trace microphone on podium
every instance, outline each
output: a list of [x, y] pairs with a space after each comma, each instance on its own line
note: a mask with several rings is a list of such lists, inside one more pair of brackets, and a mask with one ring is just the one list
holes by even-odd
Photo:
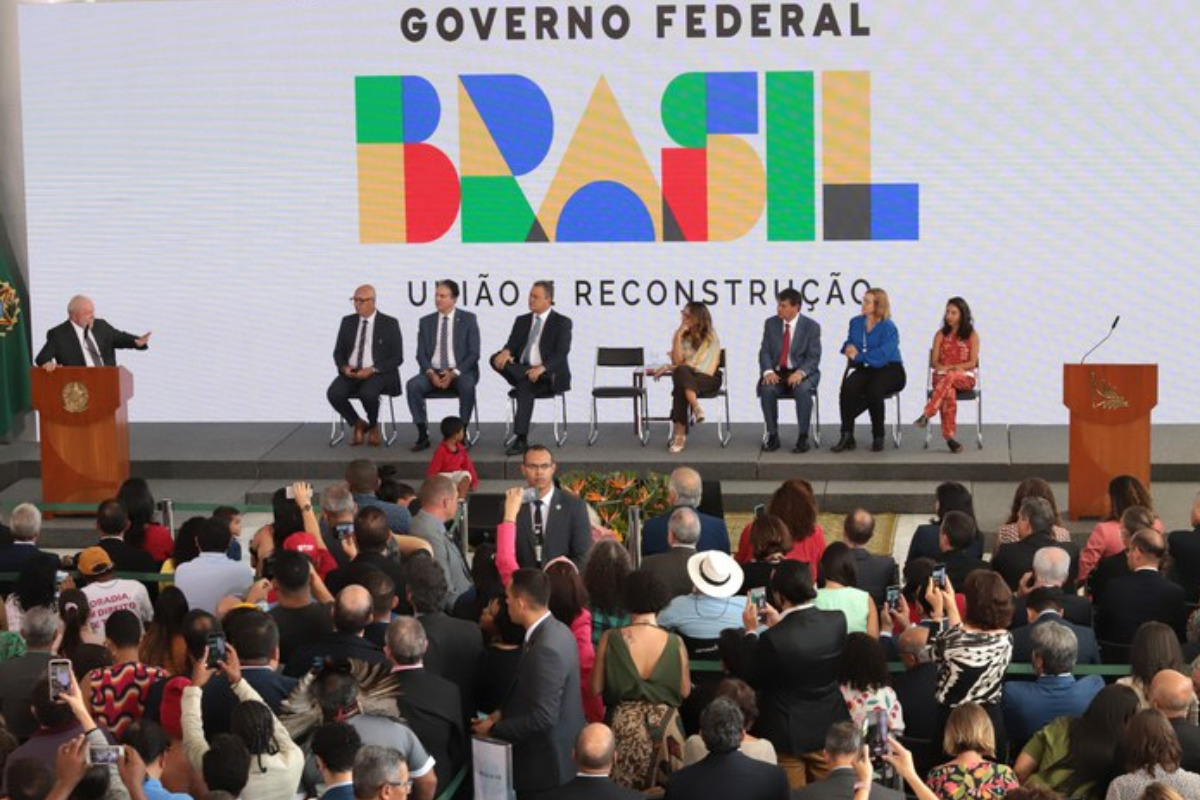
[[1089, 356], [1108, 340], [1113, 334], [1120, 320], [1120, 315], [1117, 315], [1114, 319], [1109, 330], [1103, 338], [1084, 354], [1079, 363], [1083, 364]]

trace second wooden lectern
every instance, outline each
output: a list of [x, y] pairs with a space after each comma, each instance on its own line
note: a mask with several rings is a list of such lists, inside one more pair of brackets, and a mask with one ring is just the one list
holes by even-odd
[[1157, 402], [1157, 364], [1065, 364], [1063, 401], [1070, 411], [1069, 482], [1068, 514], [1071, 519], [1099, 518], [1108, 514], [1107, 486], [1112, 477], [1122, 474], [1134, 475], [1145, 485], [1150, 485], [1151, 434], [1150, 415]]
[[96, 503], [116, 495], [117, 489], [129, 476], [129, 434], [126, 404], [133, 395], [133, 376], [123, 367], [103, 367], [95, 368], [61, 367], [51, 372], [36, 367], [31, 370], [33, 404], [40, 417], [41, 463], [44, 503]]

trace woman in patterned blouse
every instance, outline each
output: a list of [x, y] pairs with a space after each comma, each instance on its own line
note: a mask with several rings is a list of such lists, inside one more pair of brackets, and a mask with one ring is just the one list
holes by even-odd
[[681, 323], [674, 333], [670, 353], [670, 365], [660, 367], [652, 373], [656, 381], [669, 371], [673, 381], [671, 418], [673, 431], [668, 452], [675, 453], [683, 451], [691, 419], [698, 424], [704, 421], [705, 414], [697, 395], [720, 389], [722, 379], [719, 368], [721, 346], [715, 331], [708, 307], [702, 302], [688, 302], [681, 311]]
[[935, 336], [931, 356], [933, 375], [931, 396], [923, 411], [914, 424], [920, 428], [926, 427], [930, 419], [938, 413], [942, 416], [942, 434], [951, 452], [958, 454], [964, 447], [955, 439], [957, 414], [957, 392], [975, 388], [980, 346], [979, 335], [975, 330], [970, 309], [963, 297], [953, 297], [947, 303], [942, 326]]
[[943, 737], [943, 749], [954, 756], [953, 760], [931, 770], [927, 782], [922, 781], [915, 768], [911, 753], [894, 739], [890, 740], [891, 752], [883, 756], [904, 779], [919, 800], [996, 800], [1017, 789], [1019, 785], [1015, 774], [1009, 766], [993, 762], [996, 752], [994, 732], [988, 713], [975, 703], [963, 703], [950, 714]]

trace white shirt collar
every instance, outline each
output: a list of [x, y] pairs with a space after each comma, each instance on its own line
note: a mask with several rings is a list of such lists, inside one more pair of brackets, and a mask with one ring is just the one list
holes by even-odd
[[375, 320], [378, 313], [379, 312], [375, 311], [369, 316], [364, 318], [360, 314], [359, 317], [360, 321], [364, 320], [370, 324], [373, 324]]
[[546, 621], [552, 614], [547, 610], [544, 614], [527, 629], [525, 637], [525, 642], [528, 642], [534, 631]]
[[811, 602], [783, 610], [780, 614], [780, 620], [794, 612], [814, 608], [815, 604], [812, 602]]
[[541, 320], [544, 325], [548, 318], [548, 317], [552, 312], [554, 308], [551, 308], [539, 314], [534, 314], [533, 316]]

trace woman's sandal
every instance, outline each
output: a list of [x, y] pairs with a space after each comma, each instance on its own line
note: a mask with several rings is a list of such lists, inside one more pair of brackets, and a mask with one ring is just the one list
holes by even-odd
[[674, 454], [682, 452], [685, 448], [686, 439], [682, 439], [677, 437], [672, 437], [668, 447], [668, 452]]

